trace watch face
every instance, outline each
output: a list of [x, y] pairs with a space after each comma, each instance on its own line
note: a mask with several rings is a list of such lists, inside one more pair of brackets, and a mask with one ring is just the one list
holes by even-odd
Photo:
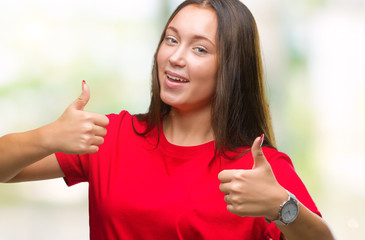
[[298, 205], [293, 201], [289, 201], [283, 206], [282, 210], [281, 215], [283, 222], [288, 223], [294, 221], [298, 214]]

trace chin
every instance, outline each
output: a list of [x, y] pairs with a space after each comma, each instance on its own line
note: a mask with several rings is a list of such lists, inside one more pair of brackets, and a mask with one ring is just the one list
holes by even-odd
[[172, 106], [176, 105], [180, 105], [178, 104], [182, 102], [181, 101], [176, 95], [177, 94], [166, 93], [165, 91], [161, 91], [160, 94], [160, 98], [162, 101], [163, 102], [168, 105]]
[[173, 108], [179, 108], [179, 104], [173, 101], [168, 101], [161, 98], [162, 102], [169, 106]]

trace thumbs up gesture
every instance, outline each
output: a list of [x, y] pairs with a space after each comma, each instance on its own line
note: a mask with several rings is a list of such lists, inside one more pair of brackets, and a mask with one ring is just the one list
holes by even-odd
[[84, 80], [82, 86], [82, 93], [65, 111], [58, 120], [48, 126], [48, 131], [49, 145], [53, 152], [61, 152], [69, 154], [84, 154], [88, 153], [91, 154], [97, 152], [100, 146], [104, 141], [103, 137], [105, 136], [107, 131], [105, 127], [109, 124], [109, 119], [104, 115], [83, 111], [88, 102], [90, 97], [90, 91]]
[[221, 192], [225, 193], [224, 200], [227, 204], [227, 210], [232, 213], [240, 216], [259, 217], [266, 217], [269, 219], [276, 219], [279, 210], [280, 204], [287, 199], [287, 192], [277, 181], [269, 164], [262, 151], [261, 146], [263, 141], [264, 135], [260, 137], [256, 138], [252, 146], [251, 150], [254, 162], [253, 168], [248, 170], [224, 170], [219, 173], [218, 178], [221, 183], [219, 187]]

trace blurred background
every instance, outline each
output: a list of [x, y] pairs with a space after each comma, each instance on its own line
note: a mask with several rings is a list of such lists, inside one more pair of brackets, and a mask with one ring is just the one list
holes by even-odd
[[[256, 18], [261, 39], [268, 96], [279, 150], [287, 153], [292, 159], [299, 175], [305, 183], [322, 214], [339, 239], [364, 239], [360, 231], [365, 228], [365, 156], [363, 152], [365, 128], [365, 78], [363, 73], [365, 53], [365, 0], [244, 0]], [[85, 110], [106, 114], [119, 113], [123, 108], [133, 113], [146, 112], [149, 103], [152, 60], [162, 30], [168, 16], [182, 0], [147, 0], [131, 1], [123, 0], [85, 1], [16, 0], [18, 1], [0, 1], [0, 135], [32, 129], [56, 120], [64, 110], [81, 93], [81, 81], [85, 79], [91, 90], [91, 99]], [[8, 240], [31, 239], [43, 240], [54, 239], [89, 239], [88, 221], [87, 184], [79, 184], [68, 189], [62, 179], [35, 183], [0, 184], [0, 239]]]

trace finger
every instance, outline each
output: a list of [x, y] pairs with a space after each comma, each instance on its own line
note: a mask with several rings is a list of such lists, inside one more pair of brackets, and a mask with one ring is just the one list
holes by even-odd
[[231, 169], [233, 170], [229, 169], [231, 170], [225, 170], [221, 171], [218, 175], [218, 180], [223, 183], [231, 182], [233, 178], [234, 174], [238, 170]]
[[252, 146], [251, 150], [254, 162], [253, 168], [251, 169], [255, 169], [268, 163], [267, 162], [267, 161], [264, 154], [263, 155], [262, 149], [261, 147], [264, 140], [264, 134], [262, 134], [261, 137], [256, 138]]
[[229, 194], [230, 192], [230, 183], [223, 183], [219, 185], [219, 188], [222, 193]]
[[96, 113], [91, 113], [92, 119], [93, 117], [93, 122], [97, 125], [102, 127], [106, 127], [109, 123], [109, 118], [104, 115]]
[[71, 104], [71, 108], [72, 107], [77, 110], [83, 110], [85, 106], [86, 106], [90, 98], [90, 93], [89, 88], [86, 83], [84, 79], [83, 81], [82, 84], [82, 92], [80, 96]]
[[93, 154], [99, 151], [99, 147], [95, 145], [91, 145], [88, 149], [89, 150], [85, 153], [89, 154]]
[[91, 145], [95, 145], [98, 146], [102, 145], [104, 142], [104, 138], [102, 137], [96, 136], [92, 138]]
[[232, 204], [228, 204], [227, 207], [227, 209], [230, 213], [239, 215], [237, 211], [233, 205]]
[[86, 154], [93, 154], [99, 151], [99, 147], [96, 145], [88, 145], [88, 146], [84, 148], [77, 151], [77, 154], [81, 155]]
[[98, 136], [104, 137], [107, 133], [107, 129], [105, 127], [101, 127], [96, 125], [94, 127], [94, 133], [97, 137]]
[[224, 196], [224, 200], [227, 204], [231, 205], [232, 204], [230, 200], [229, 201], [230, 196], [231, 195], [227, 194]]

